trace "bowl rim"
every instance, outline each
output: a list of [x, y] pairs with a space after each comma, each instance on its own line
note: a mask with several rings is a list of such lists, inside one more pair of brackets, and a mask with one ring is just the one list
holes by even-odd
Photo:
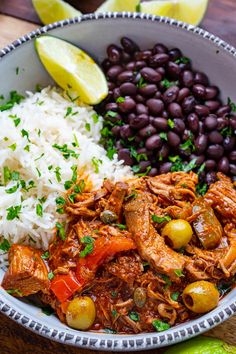
[[[198, 318], [190, 326], [187, 321], [182, 329], [183, 324], [164, 332], [157, 332], [129, 335], [123, 335], [75, 331], [48, 326], [43, 320], [30, 318], [26, 316], [23, 311], [19, 311], [13, 301], [9, 298], [7, 293], [4, 294], [0, 289], [1, 296], [0, 301], [0, 312], [31, 331], [44, 337], [61, 343], [77, 347], [96, 350], [111, 351], [136, 351], [159, 348], [186, 340], [205, 332], [221, 323], [236, 313], [236, 301], [228, 301], [217, 308], [212, 312]], [[87, 21], [118, 19], [127, 19], [157, 22], [189, 32], [213, 43], [216, 47], [220, 47], [234, 57], [236, 57], [236, 49], [231, 45], [218, 37], [203, 29], [171, 18], [141, 13], [121, 12], [108, 12], [106, 13], [92, 13], [73, 18], [60, 21], [41, 27], [22, 36], [10, 44], [0, 50], [0, 60], [8, 54], [23, 44], [39, 36], [57, 28], [65, 27]]]

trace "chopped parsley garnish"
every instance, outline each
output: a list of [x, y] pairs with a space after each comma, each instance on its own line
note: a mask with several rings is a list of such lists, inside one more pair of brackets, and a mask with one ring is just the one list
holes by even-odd
[[77, 147], [79, 147], [79, 143], [76, 135], [74, 133], [74, 143], [73, 141], [72, 146]]
[[190, 61], [191, 60], [187, 57], [182, 57], [178, 58], [175, 62], [177, 64], [183, 63], [184, 64], [188, 64]]
[[55, 275], [54, 274], [53, 272], [49, 272], [48, 275], [48, 279], [51, 280], [53, 279]]
[[233, 135], [233, 131], [232, 127], [229, 126], [224, 128], [220, 131], [221, 134], [224, 138], [229, 137], [231, 137]]
[[19, 215], [21, 211], [21, 207], [22, 209], [21, 205], [16, 205], [18, 206], [12, 206], [6, 209], [8, 213], [7, 214], [7, 220], [12, 220], [16, 218], [20, 219], [19, 218]]
[[24, 148], [25, 151], [29, 152], [30, 150], [30, 146], [28, 145], [27, 144]]
[[129, 318], [134, 321], [137, 322], [140, 320], [140, 317], [138, 313], [133, 311], [132, 311], [130, 312], [129, 313]]
[[118, 294], [116, 291], [112, 291], [111, 294], [112, 298], [116, 298]]
[[42, 175], [40, 171], [36, 166], [36, 170], [37, 172], [39, 177], [41, 177], [41, 175]]
[[174, 301], [178, 301], [178, 300], [180, 293], [178, 292], [173, 292], [171, 295], [171, 299]]
[[15, 115], [9, 115], [9, 118], [12, 118], [15, 126], [16, 127], [20, 124], [21, 120], [20, 118]]
[[17, 144], [15, 143], [13, 144], [8, 146], [8, 148], [12, 150], [13, 151], [15, 151], [17, 146]]
[[134, 188], [132, 191], [132, 193], [130, 193], [127, 197], [126, 195], [125, 200], [127, 200], [132, 199], [130, 198], [136, 199], [138, 194], [136, 190]]
[[110, 312], [112, 313], [112, 317], [116, 317], [118, 313], [116, 309], [114, 309]]
[[230, 98], [229, 96], [228, 98], [228, 104], [230, 107], [232, 112], [236, 112], [236, 105]]
[[36, 207], [36, 214], [41, 217], [43, 216], [43, 208], [41, 204], [37, 204]]
[[94, 171], [95, 173], [99, 173], [99, 164], [102, 164], [102, 160], [100, 159], [95, 158], [97, 157], [93, 157], [91, 161], [94, 168]]
[[121, 230], [125, 230], [127, 228], [126, 225], [122, 224], [115, 224], [113, 225], [117, 227]]
[[165, 79], [161, 81], [161, 86], [162, 84], [163, 88], [167, 89], [173, 86], [174, 86], [178, 85], [178, 81], [172, 82], [166, 79]]
[[60, 196], [61, 197], [57, 197], [56, 200], [56, 204], [59, 205], [64, 205], [66, 202], [64, 198]]
[[5, 104], [1, 105], [0, 106], [0, 111], [3, 111], [11, 109], [15, 104], [19, 104], [20, 103], [23, 98], [24, 100], [24, 96], [21, 95], [16, 92], [18, 91], [11, 91], [10, 94], [10, 98]]
[[117, 332], [118, 331], [108, 328], [106, 328], [105, 327], [104, 332], [111, 334], [116, 334]]
[[54, 312], [54, 311], [50, 306], [46, 306], [41, 308], [42, 313], [48, 316], [52, 315]]
[[6, 166], [3, 168], [3, 173], [4, 183], [5, 185], [11, 180], [12, 176], [10, 169]]
[[188, 150], [191, 152], [195, 151], [196, 148], [191, 139], [189, 139], [184, 142], [184, 143], [179, 146], [180, 148], [181, 149], [185, 151]]
[[60, 167], [56, 167], [54, 171], [56, 178], [57, 182], [61, 182], [61, 173], [60, 172], [61, 168]]
[[150, 171], [151, 170], [151, 166], [148, 166], [145, 171], [146, 172], [140, 173], [138, 173], [137, 176], [140, 177], [146, 176]]
[[175, 269], [174, 272], [177, 277], [184, 277], [185, 276], [182, 271], [181, 269]]
[[68, 148], [67, 144], [65, 144], [62, 146], [61, 146], [57, 144], [53, 144], [52, 147], [59, 150], [62, 154], [65, 159], [67, 159], [71, 157], [73, 157], [77, 159], [79, 156], [79, 154], [75, 153], [75, 151]]
[[7, 293], [11, 295], [14, 295], [15, 294], [21, 297], [23, 296], [22, 292], [18, 289], [10, 289], [6, 290]]
[[96, 113], [95, 112], [92, 116], [93, 121], [95, 124], [99, 122], [99, 115]]
[[89, 133], [91, 130], [91, 125], [88, 123], [85, 124], [85, 128]]
[[77, 179], [77, 165], [73, 165], [72, 167], [71, 165], [71, 169], [73, 173], [72, 176], [71, 181], [74, 183], [76, 183]]
[[76, 193], [73, 193], [69, 195], [68, 198], [71, 203], [74, 203], [75, 201]]
[[117, 103], [121, 103], [125, 102], [125, 98], [121, 96], [117, 98], [116, 101]]
[[155, 329], [157, 332], [161, 332], [169, 329], [170, 327], [171, 326], [167, 323], [160, 320], [153, 320], [152, 324]]
[[44, 153], [42, 153], [39, 157], [34, 160], [34, 161], [38, 161], [40, 159], [44, 156]]
[[65, 230], [64, 223], [63, 224], [58, 222], [56, 223], [57, 231], [57, 236], [59, 237], [64, 241], [66, 238], [66, 234]]
[[205, 163], [203, 163], [198, 170], [197, 174], [198, 172], [198, 175], [204, 171], [205, 169]]
[[0, 244], [0, 250], [4, 252], [8, 252], [11, 246], [8, 240], [7, 239], [3, 239], [3, 240]]
[[173, 163], [171, 168], [171, 172], [181, 171], [185, 172], [189, 172], [195, 168], [196, 168], [196, 158], [192, 160], [187, 164], [182, 161], [181, 157], [177, 155], [178, 156], [169, 156], [169, 160]]
[[67, 117], [72, 113], [72, 107], [67, 107], [66, 113], [64, 117], [66, 118]]
[[86, 185], [84, 180], [82, 178], [82, 181], [81, 179], [77, 185], [75, 185], [74, 190], [76, 193], [80, 193], [80, 194], [84, 192], [85, 188]]
[[108, 111], [107, 111], [105, 116], [108, 117], [112, 117], [112, 118], [116, 117], [118, 113], [110, 110]]
[[53, 165], [49, 165], [48, 168], [49, 172], [51, 169], [52, 171]]
[[88, 243], [90, 244], [86, 244], [85, 248], [80, 252], [79, 257], [82, 258], [86, 257], [87, 255], [91, 254], [94, 248], [94, 247], [93, 243]]
[[165, 216], [158, 216], [155, 214], [153, 214], [152, 217], [152, 221], [155, 222], [160, 223], [168, 221], [172, 220], [171, 219], [171, 217], [167, 215]]
[[24, 129], [22, 129], [21, 132], [22, 137], [27, 137], [25, 138], [29, 141], [27, 142], [30, 142], [29, 137], [29, 133]]
[[162, 131], [159, 135], [161, 139], [166, 141], [169, 139], [167, 137], [167, 133], [163, 132]]
[[65, 180], [64, 187], [66, 190], [67, 190], [71, 188], [73, 184], [73, 182], [68, 180], [66, 182]]
[[141, 12], [141, 6], [139, 2], [136, 6], [135, 10], [137, 11], [135, 12]]
[[11, 194], [15, 193], [17, 190], [19, 186], [19, 183], [16, 184], [16, 185], [10, 188], [5, 190], [6, 193]]
[[146, 86], [147, 84], [147, 83], [142, 76], [141, 77], [136, 85], [138, 88], [141, 88]]
[[166, 287], [168, 287], [172, 285], [172, 282], [168, 276], [163, 274], [160, 274], [160, 276], [165, 282]]
[[19, 67], [16, 67], [16, 75], [20, 74], [19, 73]]
[[85, 236], [80, 239], [80, 240], [82, 244], [90, 244], [94, 242], [94, 238], [90, 236]]
[[117, 149], [113, 147], [111, 147], [107, 149], [106, 157], [107, 156], [111, 161], [113, 158], [115, 153], [117, 153]]
[[171, 129], [174, 128], [175, 124], [173, 120], [172, 119], [168, 119], [167, 123], [168, 121], [168, 125]]
[[208, 187], [207, 183], [201, 182], [196, 186], [196, 190], [197, 194], [201, 195], [201, 196], [205, 195], [208, 189]]
[[51, 256], [50, 255], [49, 251], [45, 251], [41, 256], [42, 259], [47, 259]]

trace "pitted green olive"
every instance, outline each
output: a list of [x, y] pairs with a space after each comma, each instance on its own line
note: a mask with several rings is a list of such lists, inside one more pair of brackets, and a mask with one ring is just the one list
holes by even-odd
[[69, 304], [66, 313], [66, 320], [68, 325], [73, 328], [80, 330], [85, 330], [89, 329], [92, 325], [94, 321], [96, 316], [96, 312], [95, 305], [93, 301], [90, 297], [86, 296], [80, 296], [82, 297], [77, 297], [72, 300]]
[[167, 244], [174, 249], [179, 249], [186, 246], [190, 241], [192, 237], [193, 233], [191, 225], [186, 220], [180, 219], [176, 219], [178, 220], [172, 220], [167, 223], [162, 230], [162, 235], [165, 239]]

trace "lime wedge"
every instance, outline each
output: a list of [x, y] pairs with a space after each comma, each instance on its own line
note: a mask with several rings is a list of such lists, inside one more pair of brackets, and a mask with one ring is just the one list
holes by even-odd
[[139, 0], [106, 0], [96, 11], [97, 13], [106, 12], [120, 12], [124, 11], [135, 12], [136, 10], [137, 5], [139, 5]]
[[156, 0], [152, 1], [142, 2], [140, 5], [140, 12], [148, 13], [161, 16], [166, 16], [174, 18], [181, 21], [186, 22], [193, 25], [198, 25], [203, 18], [207, 8], [208, 4], [208, 0]]
[[97, 104], [103, 100], [108, 94], [108, 88], [106, 79], [101, 69], [100, 68], [89, 55], [79, 48], [63, 40], [50, 36], [45, 35], [35, 39], [35, 46], [40, 59], [48, 72], [59, 86], [68, 91], [79, 96], [80, 100], [91, 105]]
[[70, 18], [83, 15], [81, 13], [70, 5], [61, 0], [32, 0], [32, 2], [37, 13], [43, 23], [44, 24], [48, 24], [69, 18]]

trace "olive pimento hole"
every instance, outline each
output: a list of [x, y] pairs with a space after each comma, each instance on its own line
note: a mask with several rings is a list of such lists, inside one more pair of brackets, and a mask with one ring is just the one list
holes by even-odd
[[192, 297], [190, 295], [186, 295], [184, 296], [185, 302], [189, 307], [192, 307], [194, 303]]
[[165, 242], [169, 247], [173, 248], [174, 246], [173, 241], [167, 236], [165, 236]]

